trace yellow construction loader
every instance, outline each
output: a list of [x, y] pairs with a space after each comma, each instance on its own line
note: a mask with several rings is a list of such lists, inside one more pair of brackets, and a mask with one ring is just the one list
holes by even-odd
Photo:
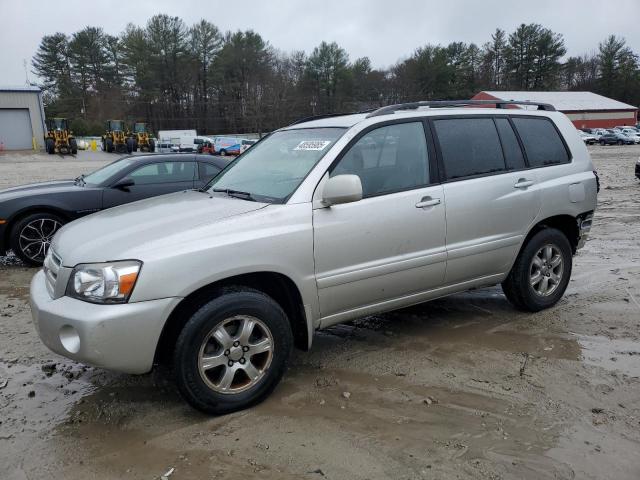
[[104, 152], [129, 153], [133, 152], [130, 148], [131, 142], [127, 142], [128, 137], [125, 131], [124, 121], [120, 120], [107, 120], [105, 128], [105, 134], [102, 135], [102, 148]]
[[155, 152], [155, 140], [150, 137], [150, 130], [147, 124], [142, 122], [135, 122], [129, 134], [128, 142], [128, 148], [135, 152], [139, 149], [142, 152]]
[[66, 118], [52, 118], [46, 120], [47, 131], [45, 137], [45, 145], [46, 151], [50, 154], [60, 153], [61, 154], [77, 154], [78, 149], [76, 141], [69, 129], [69, 124]]

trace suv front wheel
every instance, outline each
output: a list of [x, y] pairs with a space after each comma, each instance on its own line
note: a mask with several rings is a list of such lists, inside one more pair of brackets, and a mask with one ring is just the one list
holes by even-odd
[[545, 228], [535, 234], [521, 250], [512, 269], [507, 278], [501, 285], [508, 300], [518, 309], [527, 311], [536, 312], [555, 305], [563, 295], [568, 285], [572, 268], [572, 249], [566, 236], [559, 230], [552, 228]]
[[293, 345], [293, 337], [289, 320], [279, 304], [270, 297], [254, 289], [235, 287], [222, 290], [219, 296], [201, 307], [188, 321], [179, 335], [174, 355], [174, 367], [178, 387], [182, 395], [192, 406], [206, 413], [223, 414], [243, 409], [260, 402], [272, 392], [284, 374]]

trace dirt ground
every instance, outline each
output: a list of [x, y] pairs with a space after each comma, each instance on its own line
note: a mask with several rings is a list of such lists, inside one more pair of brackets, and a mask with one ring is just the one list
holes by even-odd
[[[221, 417], [207, 417], [191, 409], [179, 397], [165, 372], [135, 377], [82, 366], [51, 353], [40, 342], [32, 325], [27, 299], [29, 282], [36, 270], [23, 267], [14, 257], [0, 258], [0, 478], [137, 479], [171, 478], [280, 479], [464, 479], [468, 478], [513, 479], [639, 479], [640, 473], [640, 187], [632, 172], [640, 147], [594, 147], [590, 148], [603, 185], [590, 241], [576, 257], [572, 281], [562, 301], [555, 308], [533, 315], [513, 310], [498, 287], [470, 292], [380, 316], [370, 317], [317, 334], [312, 352], [295, 354], [287, 377], [268, 400], [253, 409]], [[0, 187], [43, 179], [78, 175], [99, 166], [111, 156], [81, 152], [77, 159], [0, 156]]]

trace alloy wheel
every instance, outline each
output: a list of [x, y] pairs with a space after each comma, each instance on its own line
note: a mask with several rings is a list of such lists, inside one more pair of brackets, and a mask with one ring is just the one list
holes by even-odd
[[198, 367], [200, 375], [209, 388], [218, 393], [233, 394], [242, 392], [256, 385], [262, 378], [268, 369], [273, 358], [274, 341], [270, 330], [265, 323], [256, 317], [244, 315], [236, 315], [221, 322], [206, 336], [199, 351], [198, 360]]
[[562, 281], [564, 268], [563, 256], [559, 248], [555, 245], [551, 244], [547, 244], [540, 248], [531, 261], [529, 273], [530, 284], [536, 294], [544, 297], [552, 294], [558, 287]]
[[40, 218], [29, 223], [20, 231], [19, 240], [19, 246], [24, 255], [35, 262], [40, 262], [44, 261], [54, 235], [62, 225], [60, 222], [51, 218]]

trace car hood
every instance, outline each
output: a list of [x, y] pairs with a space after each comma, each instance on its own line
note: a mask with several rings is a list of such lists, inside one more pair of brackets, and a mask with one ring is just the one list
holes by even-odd
[[145, 253], [159, 247], [165, 247], [172, 242], [180, 242], [181, 237], [186, 231], [266, 207], [268, 204], [249, 201], [217, 194], [210, 195], [199, 191], [185, 191], [147, 199], [116, 207], [84, 217], [64, 226], [56, 235], [52, 243], [52, 248], [62, 260], [65, 266], [72, 267], [79, 263], [101, 262], [126, 259], [138, 259], [144, 261]]
[[37, 194], [45, 194], [75, 191], [84, 187], [77, 186], [73, 180], [61, 180], [59, 181], [53, 181], [38, 183], [23, 185], [0, 190], [0, 201], [9, 200], [23, 196], [27, 196]]

